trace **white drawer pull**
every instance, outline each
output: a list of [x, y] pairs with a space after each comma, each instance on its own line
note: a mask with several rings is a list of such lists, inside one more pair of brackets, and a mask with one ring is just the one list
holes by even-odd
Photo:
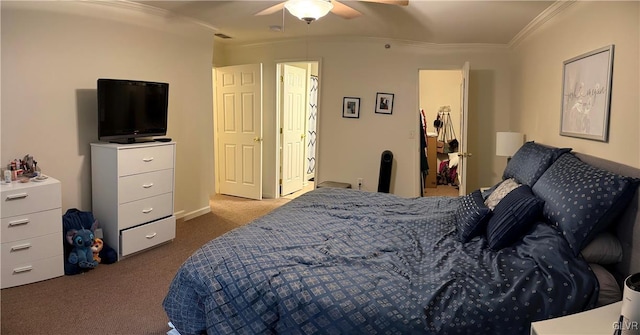
[[154, 157], [147, 157], [149, 158], [144, 158], [142, 159], [144, 163], [145, 162], [150, 162], [154, 160]]
[[6, 199], [6, 200], [11, 201], [9, 200], [14, 200], [23, 199], [27, 197], [29, 195], [26, 193], [18, 193], [20, 194], [16, 194], [8, 195]]
[[144, 189], [145, 188], [150, 188], [155, 185], [152, 183], [148, 183], [150, 184], [144, 184], [142, 185]]
[[19, 219], [21, 220], [10, 221], [9, 223], [9, 227], [12, 227], [24, 225], [29, 223], [31, 221], [28, 219]]
[[32, 266], [24, 266], [26, 267], [16, 268], [13, 271], [13, 273], [19, 273], [28, 272], [33, 270]]
[[29, 243], [25, 243], [27, 244], [18, 245], [11, 247], [11, 250], [12, 252], [15, 251], [23, 250], [31, 248], [31, 245]]
[[153, 232], [155, 233], [150, 234], [145, 236], [147, 239], [151, 239], [155, 237], [157, 234], [158, 233]]
[[150, 213], [153, 209], [154, 208], [150, 208], [148, 209], [144, 209], [141, 211], [145, 214], [146, 214]]

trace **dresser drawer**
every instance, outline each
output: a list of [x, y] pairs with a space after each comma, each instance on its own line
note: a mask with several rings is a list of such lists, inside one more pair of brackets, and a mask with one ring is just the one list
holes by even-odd
[[1, 250], [2, 254], [1, 259], [3, 267], [22, 264], [41, 259], [63, 254], [63, 245], [62, 232], [32, 238], [3, 243], [1, 245]]
[[168, 169], [140, 174], [130, 175], [119, 178], [118, 193], [119, 203], [121, 204], [162, 194], [173, 192], [173, 169]]
[[2, 288], [6, 288], [35, 282], [55, 277], [62, 276], [64, 273], [63, 254], [60, 254], [53, 257], [46, 258], [11, 266], [3, 264], [1, 278]]
[[145, 249], [173, 239], [175, 238], [175, 233], [176, 227], [175, 216], [171, 216], [166, 218], [140, 226], [121, 231], [121, 239], [120, 243], [121, 247], [121, 255], [126, 256]]
[[120, 230], [169, 216], [173, 214], [173, 192], [160, 195], [135, 201], [120, 205], [118, 211], [118, 226]]
[[22, 214], [29, 213], [57, 208], [61, 207], [61, 190], [59, 182], [38, 185], [35, 181], [32, 187], [15, 187], [15, 189], [2, 189], [2, 196], [1, 214], [3, 218], [15, 216]]
[[173, 169], [174, 163], [174, 145], [163, 145], [159, 146], [152, 146], [139, 148], [123, 149], [119, 150], [118, 155], [118, 172], [119, 176], [123, 176], [153, 171], [168, 169]]
[[62, 216], [60, 208], [47, 210], [47, 211], [31, 213], [15, 216], [3, 218], [1, 220], [2, 227], [0, 233], [2, 243], [25, 239], [32, 237], [45, 235], [57, 232], [62, 232]]

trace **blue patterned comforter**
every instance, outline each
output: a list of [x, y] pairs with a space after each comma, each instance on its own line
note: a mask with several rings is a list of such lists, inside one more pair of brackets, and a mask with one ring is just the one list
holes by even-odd
[[485, 238], [477, 237], [465, 244], [458, 242], [454, 212], [459, 198], [439, 197], [407, 199], [388, 194], [363, 192], [354, 190], [324, 188], [309, 192], [248, 225], [236, 229], [205, 244], [182, 265], [171, 284], [163, 304], [170, 320], [181, 334], [315, 334], [529, 334], [530, 322], [584, 310], [594, 305], [598, 295], [598, 286], [595, 277], [582, 259], [575, 258], [565, 240], [551, 227], [542, 223], [535, 225], [521, 242], [497, 252], [489, 250]]

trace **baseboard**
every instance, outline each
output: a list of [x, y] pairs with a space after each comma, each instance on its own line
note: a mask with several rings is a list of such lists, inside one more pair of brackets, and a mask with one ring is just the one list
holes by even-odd
[[176, 217], [176, 220], [182, 218], [185, 214], [184, 215], [185, 211], [183, 210], [179, 210], [181, 211], [174, 212], [174, 216]]
[[180, 211], [175, 214], [177, 219], [182, 219], [185, 221], [187, 221], [206, 214], [211, 212], [211, 210], [210, 206], [208, 206], [185, 214], [184, 211]]

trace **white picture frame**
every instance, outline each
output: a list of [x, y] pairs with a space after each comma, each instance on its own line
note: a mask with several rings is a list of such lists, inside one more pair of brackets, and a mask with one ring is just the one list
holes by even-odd
[[563, 62], [563, 78], [560, 135], [606, 142], [608, 141], [611, 92], [613, 64], [614, 45], [610, 45], [578, 56]]

